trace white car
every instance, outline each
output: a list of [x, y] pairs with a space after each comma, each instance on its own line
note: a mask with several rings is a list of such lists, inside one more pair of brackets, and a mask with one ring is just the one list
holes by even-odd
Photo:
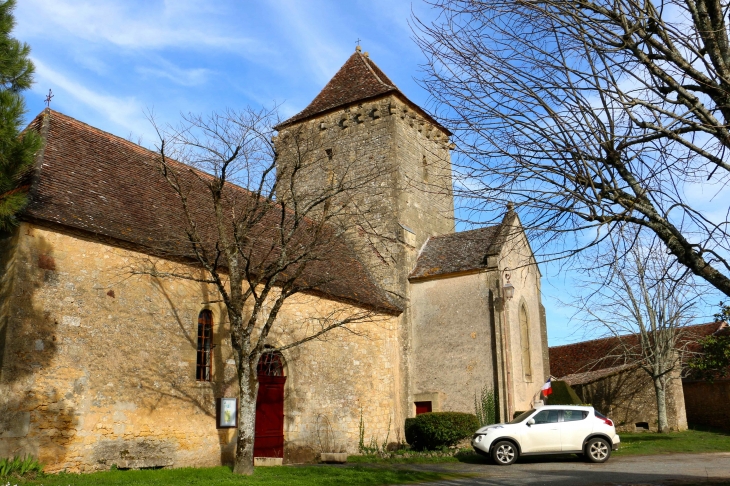
[[593, 463], [603, 463], [610, 457], [611, 451], [618, 449], [620, 439], [611, 420], [588, 406], [568, 406], [554, 405], [526, 411], [507, 423], [485, 426], [476, 431], [472, 440], [472, 445], [477, 453], [491, 457], [499, 465], [509, 465], [515, 462], [519, 456], [551, 454], [577, 454]]

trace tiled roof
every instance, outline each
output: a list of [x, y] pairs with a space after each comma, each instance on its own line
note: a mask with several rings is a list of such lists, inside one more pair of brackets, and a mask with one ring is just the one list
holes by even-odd
[[571, 386], [587, 384], [630, 369], [634, 369], [640, 366], [636, 363], [627, 364], [580, 373], [576, 373], [562, 377], [560, 380], [565, 382]]
[[451, 134], [424, 111], [405, 97], [395, 85], [366, 54], [356, 51], [346, 62], [308, 106], [302, 111], [275, 127], [278, 130], [297, 122], [369, 99], [383, 96], [390, 93], [395, 94], [435, 125], [449, 134]]
[[415, 267], [409, 276], [411, 280], [430, 278], [452, 274], [481, 270], [487, 268], [487, 257], [499, 254], [508, 235], [502, 230], [512, 226], [507, 220], [515, 214], [509, 211], [501, 224], [467, 231], [431, 237], [426, 242], [420, 252]]
[[[50, 223], [82, 231], [104, 241], [110, 239], [131, 245], [144, 251], [176, 258], [192, 258], [192, 252], [185, 230], [187, 226], [179, 199], [159, 171], [158, 154], [52, 110], [46, 110], [31, 123], [31, 127], [40, 131], [46, 142], [36, 172], [30, 203], [23, 215], [25, 220]], [[393, 312], [400, 311], [374, 283], [363, 266], [343, 241], [336, 238], [328, 249], [329, 257], [310, 263], [303, 278], [325, 294]], [[216, 241], [211, 199], [203, 181], [210, 176], [179, 163], [172, 162], [182, 185], [189, 189], [188, 202], [193, 211], [201, 238], [208, 242]], [[252, 251], [273, 246], [277, 211], [270, 212], [252, 231]], [[230, 183], [225, 195], [231, 205], [246, 204], [253, 200], [250, 192]]]
[[[559, 346], [549, 347], [550, 373], [556, 377], [566, 377], [570, 375], [582, 374], [602, 370], [611, 369], [629, 364], [624, 357], [623, 346], [627, 346], [631, 349], [638, 349], [639, 341], [638, 333], [620, 338], [612, 337]], [[722, 326], [720, 322], [683, 327], [682, 341], [694, 341], [712, 334]]]

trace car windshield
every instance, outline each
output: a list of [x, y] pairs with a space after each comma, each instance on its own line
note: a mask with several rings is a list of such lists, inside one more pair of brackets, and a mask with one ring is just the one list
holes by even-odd
[[536, 411], [533, 409], [522, 413], [509, 422], [506, 423], [510, 424], [515, 424], [520, 423], [523, 421], [532, 414], [532, 413]]

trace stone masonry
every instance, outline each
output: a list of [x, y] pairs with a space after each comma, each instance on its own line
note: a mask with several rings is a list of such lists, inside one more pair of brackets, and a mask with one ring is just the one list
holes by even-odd
[[[147, 276], [131, 276], [127, 271], [147, 255], [104, 244], [91, 238], [68, 234], [25, 223], [13, 238], [3, 240], [6, 270], [3, 274], [2, 291], [11, 298], [3, 300], [1, 334], [4, 340], [0, 380], [0, 457], [31, 453], [47, 464], [47, 471], [86, 471], [111, 467], [209, 466], [232, 462], [233, 432], [215, 430], [214, 398], [237, 395], [226, 320], [220, 304], [205, 304], [218, 299], [211, 288], [186, 282], [156, 280]], [[314, 341], [284, 354], [288, 378], [285, 391], [285, 457], [311, 459], [318, 450], [316, 427], [318, 415], [325, 415], [331, 423], [337, 445], [350, 452], [356, 452], [361, 412], [367, 435], [384, 440], [390, 424], [390, 437], [395, 439], [393, 409], [398, 396], [393, 370], [398, 355], [395, 319], [386, 317], [376, 322], [361, 325], [357, 336], [347, 332], [333, 333], [324, 341]], [[214, 314], [214, 381], [195, 382], [195, 338], [198, 313], [206, 307]], [[285, 305], [280, 328], [299, 333], [306, 318], [341, 304], [309, 295]], [[274, 334], [272, 344], [289, 336]]]

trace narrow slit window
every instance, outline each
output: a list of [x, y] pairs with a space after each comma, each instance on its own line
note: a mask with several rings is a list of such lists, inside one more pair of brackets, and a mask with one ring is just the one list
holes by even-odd
[[527, 311], [524, 304], [520, 306], [519, 313], [519, 319], [521, 343], [521, 350], [523, 370], [525, 379], [528, 381], [532, 381], [531, 355], [529, 333], [529, 323]]
[[428, 182], [429, 178], [428, 167], [428, 162], [426, 156], [422, 156], [422, 172], [423, 180], [424, 182]]
[[199, 313], [198, 326], [197, 349], [196, 376], [196, 381], [211, 381], [212, 375], [212, 357], [213, 347], [212, 343], [213, 333], [213, 325], [212, 312], [209, 310], [204, 310]]

